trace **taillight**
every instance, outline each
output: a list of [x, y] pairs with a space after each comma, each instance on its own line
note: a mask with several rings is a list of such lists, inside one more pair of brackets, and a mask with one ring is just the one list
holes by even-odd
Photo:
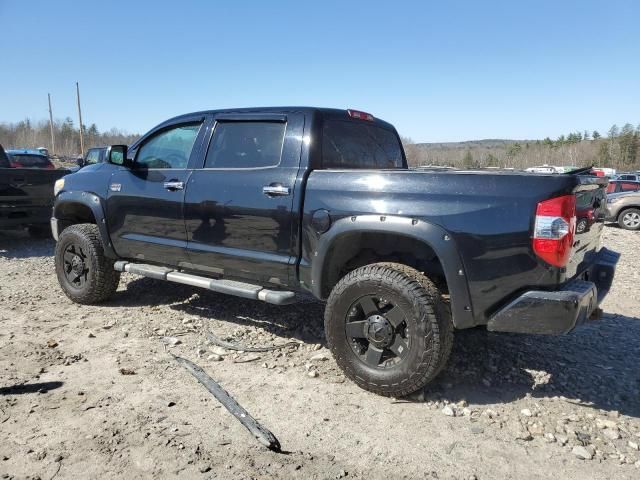
[[537, 206], [533, 239], [533, 251], [541, 258], [550, 264], [559, 267], [566, 266], [570, 257], [576, 225], [576, 200], [574, 195], [567, 195], [539, 202]]
[[369, 121], [374, 121], [374, 116], [369, 113], [356, 110], [348, 109], [347, 111], [348, 115], [352, 118], [364, 120]]

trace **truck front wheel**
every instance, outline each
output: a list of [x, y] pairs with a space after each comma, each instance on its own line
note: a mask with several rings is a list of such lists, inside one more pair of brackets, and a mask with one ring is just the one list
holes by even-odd
[[82, 304], [95, 304], [106, 300], [113, 295], [119, 285], [120, 273], [114, 270], [114, 262], [105, 256], [99, 231], [97, 226], [93, 224], [77, 224], [68, 227], [62, 232], [56, 245], [55, 254], [55, 264], [58, 281], [64, 292], [72, 301]]
[[453, 336], [453, 326], [440, 292], [433, 282], [416, 270], [404, 265], [392, 263], [377, 263], [356, 269], [341, 279], [330, 294], [325, 311], [325, 328], [328, 344], [338, 364], [349, 378], [364, 389], [387, 396], [405, 396], [422, 388], [438, 374], [445, 364], [451, 351]]

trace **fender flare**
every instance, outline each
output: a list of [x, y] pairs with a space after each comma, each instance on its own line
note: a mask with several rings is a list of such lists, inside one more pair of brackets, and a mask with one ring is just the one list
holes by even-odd
[[119, 258], [113, 247], [107, 227], [103, 201], [98, 195], [90, 192], [82, 192], [66, 191], [58, 194], [54, 205], [53, 214], [53, 218], [60, 219], [58, 214], [63, 206], [70, 205], [82, 205], [89, 208], [92, 212], [101, 237], [105, 255], [110, 258], [115, 259]]
[[451, 235], [441, 227], [419, 219], [406, 217], [382, 215], [357, 215], [343, 218], [334, 222], [330, 229], [319, 237], [316, 249], [313, 253], [313, 260], [311, 264], [311, 286], [313, 294], [318, 298], [322, 298], [324, 269], [326, 268], [327, 256], [332, 246], [345, 235], [356, 233], [385, 233], [408, 237], [416, 240], [430, 247], [435, 253], [443, 268], [450, 296], [452, 317], [455, 328], [468, 328], [476, 325], [473, 314], [473, 309], [464, 267], [455, 242]]

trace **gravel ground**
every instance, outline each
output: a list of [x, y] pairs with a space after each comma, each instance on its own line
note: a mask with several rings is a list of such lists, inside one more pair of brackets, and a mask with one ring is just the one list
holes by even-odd
[[[640, 478], [640, 334], [637, 255], [640, 234], [607, 227], [605, 245], [623, 254], [612, 291], [604, 303], [605, 317], [563, 338], [491, 334], [482, 329], [457, 332], [453, 356], [447, 369], [426, 390], [407, 399], [389, 399], [365, 392], [344, 378], [326, 348], [322, 328], [322, 304], [311, 302], [279, 307], [126, 275], [114, 299], [102, 306], [81, 307], [70, 302], [59, 289], [53, 269], [53, 241], [35, 241], [20, 233], [0, 233], [0, 475], [4, 478], [145, 478], [175, 476], [194, 478], [438, 478], [475, 479], [512, 478]], [[206, 370], [279, 439], [286, 454], [273, 453], [258, 444], [225, 409], [170, 356], [170, 352], [191, 359]], [[270, 353], [232, 352], [207, 344], [207, 329], [222, 338], [251, 345], [272, 345], [292, 340], [299, 343]]]

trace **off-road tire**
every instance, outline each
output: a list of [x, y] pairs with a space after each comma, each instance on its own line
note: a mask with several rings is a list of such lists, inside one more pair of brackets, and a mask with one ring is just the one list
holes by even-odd
[[[377, 263], [358, 268], [341, 279], [331, 292], [325, 310], [325, 329], [327, 341], [336, 361], [347, 377], [364, 389], [386, 396], [402, 397], [421, 389], [436, 377], [445, 366], [452, 349], [453, 339], [453, 325], [448, 304], [435, 284], [421, 272], [405, 265], [394, 263]], [[379, 294], [394, 301], [403, 308], [410, 338], [409, 354], [398, 364], [388, 368], [375, 368], [364, 362], [353, 350], [345, 330], [350, 307], [361, 296]]]
[[[64, 292], [72, 301], [82, 304], [97, 304], [110, 298], [116, 292], [120, 278], [120, 272], [114, 271], [114, 261], [105, 256], [102, 242], [97, 225], [93, 224], [76, 224], [65, 228], [61, 234], [56, 245], [55, 254], [55, 262], [56, 272], [60, 286]], [[75, 285], [70, 281], [65, 271], [65, 254], [70, 246], [77, 246], [86, 258], [85, 262], [87, 271], [81, 286]]]
[[625, 223], [625, 216], [632, 215], [637, 217], [635, 218], [640, 218], [640, 209], [633, 208], [629, 208], [624, 210], [619, 214], [618, 219], [618, 223], [621, 228], [634, 231], [640, 230], [640, 224], [629, 225], [628, 223]]

